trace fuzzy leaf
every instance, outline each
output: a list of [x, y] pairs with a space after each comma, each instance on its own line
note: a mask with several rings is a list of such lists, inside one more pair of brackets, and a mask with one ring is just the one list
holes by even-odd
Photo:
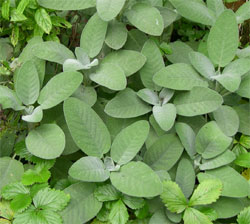
[[119, 13], [123, 7], [125, 3], [126, 0], [97, 0], [96, 5], [97, 10], [98, 14], [102, 20], [107, 21], [109, 21], [115, 18]]
[[[122, 166], [119, 172], [112, 172], [110, 177], [113, 185], [115, 187], [121, 192], [130, 196], [141, 197], [153, 197], [158, 195], [161, 194], [162, 190], [162, 184], [159, 177], [157, 175], [153, 170], [144, 163], [139, 161], [137, 162], [130, 162], [126, 165]], [[132, 186], [137, 186], [136, 188]]]
[[88, 22], [84, 28], [81, 35], [80, 46], [91, 58], [96, 57], [100, 52], [102, 48], [105, 38], [107, 30], [108, 24], [108, 23], [104, 21], [99, 17], [97, 13], [96, 12], [88, 21]]
[[42, 109], [48, 109], [53, 107], [57, 105], [68, 98], [70, 96], [71, 96], [80, 85], [83, 79], [82, 74], [78, 72], [72, 71], [68, 71], [70, 72], [66, 72], [60, 73], [49, 80], [49, 81], [46, 85], [41, 91], [40, 95], [38, 99], [38, 103], [41, 105]]
[[[164, 24], [163, 19], [159, 11], [155, 8], [145, 3], [138, 3], [133, 5], [131, 9], [126, 12], [125, 15], [128, 18], [129, 22], [143, 32], [144, 32], [150, 35], [156, 36], [160, 36], [162, 33], [164, 28]], [[147, 17], [144, 16], [147, 15]]]
[[21, 67], [18, 71], [16, 75], [15, 82], [15, 87], [17, 95], [22, 102], [26, 105], [34, 104], [35, 102], [38, 98], [40, 89], [40, 85], [39, 76], [36, 68], [33, 62], [31, 61], [26, 61]]
[[124, 72], [121, 67], [115, 64], [107, 63], [102, 63], [94, 72], [89, 75], [90, 79], [95, 82], [102, 86], [104, 86], [112, 90], [118, 91], [121, 90], [125, 89], [127, 84], [126, 76], [125, 76]]
[[[211, 29], [208, 38], [208, 46], [207, 46], [210, 59], [216, 64], [220, 66], [220, 67], [224, 67], [226, 65], [235, 57], [236, 51], [238, 47], [239, 38], [238, 27], [236, 20], [235, 14], [230, 10], [226, 10], [217, 18], [216, 22], [212, 28]], [[230, 38], [227, 37], [230, 36]]]
[[222, 104], [223, 103], [223, 99], [221, 95], [220, 95], [216, 92], [208, 88], [204, 87], [194, 87], [190, 92], [186, 93], [181, 93], [177, 95], [174, 101], [174, 103], [177, 109], [177, 114], [184, 116], [190, 117], [203, 114], [209, 113], [214, 111], [219, 108]]
[[109, 116], [117, 118], [131, 118], [140, 116], [146, 114], [151, 111], [151, 107], [144, 103], [131, 88], [126, 88], [126, 89], [118, 93], [113, 99], [109, 101], [105, 107], [105, 111]]
[[64, 149], [65, 145], [65, 136], [61, 128], [55, 124], [45, 124], [33, 130], [27, 135], [26, 140], [25, 140], [27, 148], [32, 154], [40, 158], [47, 159], [53, 159], [59, 157], [62, 153]]
[[172, 89], [179, 90], [190, 90], [195, 86], [200, 86], [207, 87], [208, 85], [206, 81], [202, 79], [199, 75], [190, 65], [182, 63], [177, 63], [170, 65], [162, 69], [154, 75], [153, 80], [157, 85]]
[[103, 154], [108, 152], [111, 145], [111, 141], [109, 132], [106, 126], [101, 119], [91, 107], [78, 99], [74, 98], [70, 98], [64, 102], [64, 113], [68, 127], [73, 138], [77, 146], [87, 154], [87, 155], [96, 157], [101, 158]]
[[70, 2], [67, 0], [52, 0], [54, 1], [48, 0], [38, 0], [38, 3], [42, 6], [46, 8], [58, 10], [80, 10], [90, 8], [95, 6], [96, 4], [96, 0], [83, 0], [85, 1], [79, 0], [71, 0]]
[[148, 136], [149, 130], [149, 125], [147, 121], [138, 121], [127, 127], [122, 130], [115, 138], [112, 144], [111, 149], [111, 155], [112, 159], [120, 165], [126, 164], [134, 158], [141, 148], [145, 141]]
[[103, 163], [99, 158], [88, 156], [89, 157], [84, 157], [80, 159], [73, 164], [69, 170], [69, 175], [75, 179], [80, 180], [86, 182], [102, 182], [106, 181], [109, 177], [109, 171], [105, 170], [105, 167]]

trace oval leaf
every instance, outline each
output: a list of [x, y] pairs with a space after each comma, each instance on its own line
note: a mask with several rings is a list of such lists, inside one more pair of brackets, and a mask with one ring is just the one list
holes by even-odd
[[71, 134], [77, 146], [85, 153], [90, 156], [94, 156], [100, 158], [104, 155], [103, 154], [109, 151], [111, 143], [110, 135], [107, 128], [101, 119], [91, 107], [82, 101], [75, 98], [70, 98], [64, 102], [64, 113], [67, 124]]
[[126, 164], [127, 163], [134, 158], [141, 148], [145, 141], [149, 133], [149, 125], [147, 121], [138, 121], [127, 127], [120, 132], [115, 138], [112, 144], [111, 151], [111, 155], [112, 159], [120, 165]]
[[174, 103], [177, 109], [177, 114], [184, 116], [190, 117], [203, 114], [209, 113], [214, 111], [219, 108], [222, 104], [223, 103], [223, 99], [221, 95], [220, 95], [216, 92], [208, 88], [202, 87], [194, 87], [190, 92], [186, 93], [181, 93], [177, 95], [174, 101]]
[[109, 178], [109, 171], [105, 170], [105, 167], [102, 161], [98, 158], [90, 156], [86, 157], [84, 157], [75, 162], [70, 168], [69, 171], [69, 175], [74, 179], [86, 182], [103, 182]]
[[195, 86], [202, 86], [207, 87], [208, 83], [204, 80], [199, 75], [190, 65], [182, 63], [177, 63], [168, 66], [162, 69], [154, 75], [153, 80], [157, 85], [167, 88], [178, 90], [190, 90]]
[[176, 163], [179, 159], [183, 151], [183, 147], [179, 140], [175, 135], [171, 134], [167, 134], [160, 137], [146, 152], [144, 156], [144, 161], [151, 167], [155, 170], [165, 170], [167, 171], [171, 169]]
[[160, 179], [156, 173], [149, 167], [145, 164], [141, 162], [130, 162], [122, 167], [119, 172], [112, 172], [110, 177], [113, 185], [115, 187], [120, 191], [125, 194], [132, 196], [139, 197], [153, 197], [158, 195], [162, 193], [162, 184]]
[[123, 7], [125, 3], [126, 0], [97, 0], [96, 5], [97, 10], [98, 14], [102, 20], [107, 21], [109, 21], [116, 17], [119, 13]]
[[40, 95], [38, 99], [38, 103], [41, 105], [42, 109], [48, 109], [53, 107], [57, 105], [68, 98], [70, 96], [71, 96], [80, 85], [83, 79], [82, 73], [71, 71], [68, 72], [64, 72], [57, 75], [50, 79], [48, 83], [46, 85], [41, 91]]
[[91, 80], [95, 82], [112, 90], [116, 90], [116, 91], [125, 89], [127, 84], [127, 82], [126, 77], [122, 68], [115, 64], [107, 63], [102, 63], [98, 69], [97, 67], [97, 70], [89, 76]]
[[88, 21], [88, 22], [84, 28], [81, 35], [80, 46], [91, 58], [96, 57], [100, 52], [102, 48], [105, 38], [107, 30], [108, 24], [108, 23], [104, 21], [99, 17], [97, 13], [96, 12]]
[[54, 159], [60, 156], [62, 153], [64, 149], [65, 145], [65, 136], [62, 130], [55, 124], [44, 124], [37, 128], [32, 130], [28, 135], [25, 141], [28, 151], [32, 154], [40, 158], [47, 159]]
[[40, 87], [40, 83], [38, 74], [35, 66], [33, 62], [31, 61], [26, 61], [21, 67], [18, 71], [16, 75], [15, 82], [15, 86], [16, 92], [21, 101], [26, 105], [34, 104], [36, 101], [39, 95]]
[[[214, 25], [211, 29], [208, 38], [207, 46], [210, 59], [214, 62], [213, 63], [218, 65], [221, 67], [223, 67], [229, 63], [235, 56], [238, 47], [239, 37], [238, 25], [237, 24], [235, 14], [230, 10], [226, 10], [219, 16]], [[230, 38], [227, 37], [230, 36]]]
[[112, 117], [121, 118], [131, 118], [140, 116], [145, 114], [151, 111], [151, 107], [144, 103], [137, 95], [132, 89], [128, 88], [120, 92], [110, 101], [109, 101], [105, 107], [105, 112]]
[[162, 33], [164, 28], [164, 24], [163, 19], [159, 11], [155, 8], [147, 4], [143, 3], [138, 3], [133, 5], [131, 9], [126, 12], [125, 15], [128, 18], [129, 22], [143, 32], [147, 33], [148, 34], [156, 36], [160, 36]]

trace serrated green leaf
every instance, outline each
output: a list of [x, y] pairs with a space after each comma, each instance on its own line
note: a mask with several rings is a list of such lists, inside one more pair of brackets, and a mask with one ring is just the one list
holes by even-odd
[[12, 200], [10, 205], [11, 209], [15, 212], [21, 212], [28, 208], [30, 205], [32, 201], [32, 199], [30, 195], [26, 194], [20, 194], [18, 195]]
[[108, 23], [104, 21], [99, 17], [97, 13], [91, 17], [86, 25], [83, 30], [81, 35], [80, 46], [91, 58], [96, 57], [100, 52], [102, 48], [105, 38], [107, 30], [108, 24]]
[[203, 4], [200, 2], [195, 0], [191, 0], [183, 2], [182, 0], [170, 0], [170, 1], [180, 14], [187, 19], [196, 22], [206, 25], [213, 25], [215, 21], [215, 16], [213, 12], [213, 11], [208, 8]]
[[226, 150], [230, 145], [233, 139], [229, 137], [224, 134], [219, 128], [216, 122], [215, 121], [211, 121], [206, 124], [201, 128], [196, 137], [195, 147], [197, 152], [202, 155], [203, 158], [208, 159], [214, 158]]
[[245, 153], [243, 154], [239, 154], [241, 155], [237, 156], [236, 160], [234, 162], [235, 164], [241, 166], [241, 167], [250, 168], [250, 153]]
[[45, 33], [49, 34], [52, 28], [52, 24], [51, 19], [49, 15], [45, 9], [41, 8], [39, 9], [37, 9], [35, 15], [35, 20], [39, 27], [44, 30]]
[[[143, 32], [155, 36], [160, 36], [162, 33], [164, 28], [164, 24], [163, 19], [159, 11], [155, 8], [145, 3], [138, 3], [133, 5], [131, 9], [126, 12], [125, 15], [128, 18], [129, 22]], [[144, 16], [147, 15], [147, 17]]]
[[169, 103], [161, 106], [154, 106], [153, 109], [153, 114], [156, 121], [158, 123], [162, 130], [167, 131], [168, 131], [173, 127], [176, 117], [176, 108], [174, 104]]
[[70, 199], [70, 195], [69, 194], [65, 194], [63, 191], [50, 189], [49, 188], [45, 188], [41, 190], [34, 196], [33, 201], [34, 204], [36, 208], [44, 209], [48, 209], [51, 211], [59, 211], [65, 208], [68, 203]]
[[102, 63], [94, 72], [89, 75], [90, 79], [95, 82], [102, 86], [104, 86], [112, 90], [118, 91], [121, 90], [125, 89], [127, 84], [126, 76], [125, 76], [124, 72], [121, 67], [115, 64], [107, 63]]
[[1, 191], [1, 195], [4, 199], [9, 200], [13, 199], [20, 194], [29, 194], [29, 192], [30, 192], [28, 188], [23, 185], [22, 183], [18, 182], [14, 183], [12, 183], [7, 185], [3, 187]]
[[62, 64], [68, 59], [75, 59], [75, 57], [73, 53], [67, 48], [63, 45], [57, 42], [52, 41], [48, 41], [46, 42], [38, 43], [33, 45], [32, 51], [33, 55], [34, 55], [39, 58], [45, 60], [58, 63], [58, 64]]
[[196, 209], [192, 208], [187, 208], [185, 211], [183, 218], [185, 224], [195, 224], [193, 223], [200, 224], [212, 224], [212, 223], [207, 216], [202, 213]]
[[25, 171], [22, 177], [22, 183], [25, 185], [33, 185], [35, 183], [44, 183], [48, 181], [51, 176], [51, 174], [49, 170], [45, 168], [40, 169], [34, 168], [36, 169], [29, 169]]
[[48, 0], [38, 0], [38, 3], [42, 6], [46, 8], [58, 10], [78, 10], [90, 8], [95, 6], [96, 5], [96, 1], [94, 0], [83, 0], [85, 1], [79, 0], [73, 0], [69, 2], [70, 1], [64, 0], [52, 0], [54, 1]]
[[184, 157], [180, 161], [177, 168], [175, 180], [176, 182], [182, 190], [182, 191], [186, 198], [188, 198], [192, 193], [194, 188], [196, 176], [195, 175], [195, 171], [192, 162]]
[[109, 21], [115, 18], [119, 13], [123, 7], [125, 3], [126, 0], [97, 0], [96, 5], [97, 10], [99, 17], [105, 21]]
[[[14, 213], [10, 207], [10, 201], [7, 201], [2, 199], [0, 202], [0, 211], [1, 217], [5, 218], [3, 219], [6, 220], [4, 219], [12, 220], [14, 216]], [[11, 224], [10, 222], [8, 223], [2, 223], [5, 224]], [[2, 221], [1, 218], [0, 221]]]
[[171, 134], [165, 134], [167, 135], [163, 135], [155, 141], [152, 145], [146, 152], [144, 156], [144, 161], [151, 167], [155, 170], [165, 170], [167, 171], [171, 169], [179, 159], [184, 149], [178, 138], [175, 135]]
[[181, 93], [177, 95], [174, 101], [174, 103], [177, 109], [177, 114], [184, 116], [190, 117], [203, 114], [209, 113], [214, 111], [219, 108], [222, 104], [223, 103], [223, 99], [221, 95], [220, 95], [216, 92], [208, 88], [204, 87], [195, 87], [189, 92]]
[[126, 207], [123, 203], [122, 200], [119, 200], [113, 204], [110, 211], [109, 218], [110, 222], [113, 224], [126, 224], [129, 218], [129, 215]]
[[160, 50], [154, 41], [149, 39], [149, 40], [144, 43], [146, 44], [144, 44], [141, 52], [146, 58], [147, 59], [145, 64], [140, 71], [140, 75], [143, 85], [148, 88], [154, 90], [159, 90], [160, 86], [159, 88], [153, 81], [153, 77], [155, 74], [157, 72], [164, 68], [165, 66]]
[[205, 173], [199, 173], [198, 176], [199, 182], [201, 182], [207, 179], [219, 179], [223, 184], [223, 189], [221, 195], [223, 196], [235, 198], [240, 198], [245, 197], [248, 195], [249, 185], [246, 179], [235, 170], [232, 168], [228, 166], [224, 166], [216, 169], [206, 171]]
[[28, 151], [39, 158], [48, 159], [53, 159], [59, 157], [62, 153], [64, 149], [65, 145], [65, 136], [62, 130], [55, 124], [44, 124], [37, 128], [32, 130], [28, 135], [25, 141]]
[[25, 223], [30, 224], [62, 224], [62, 220], [60, 216], [56, 213], [55, 212], [48, 209], [42, 210], [38, 210], [33, 206], [32, 205], [29, 209], [24, 212], [19, 214], [16, 216], [14, 221], [13, 224], [21, 224]]
[[138, 121], [130, 125], [122, 130], [115, 138], [112, 144], [111, 149], [111, 155], [112, 159], [120, 165], [126, 164], [127, 163], [133, 159], [139, 151], [146, 140], [148, 136], [149, 130], [149, 125], [147, 121]]
[[105, 42], [110, 48], [117, 50], [123, 47], [127, 40], [127, 38], [128, 32], [126, 27], [123, 23], [115, 21], [113, 21], [109, 23], [107, 32]]
[[48, 109], [53, 107], [57, 105], [68, 98], [70, 96], [71, 96], [80, 85], [83, 79], [83, 77], [81, 73], [73, 71], [68, 71], [70, 72], [64, 72], [60, 73], [49, 80], [49, 81], [46, 85], [41, 91], [40, 95], [38, 99], [38, 103], [41, 105], [42, 109]]
[[105, 167], [103, 163], [99, 158], [88, 156], [89, 157], [84, 157], [80, 159], [73, 164], [69, 170], [69, 174], [72, 178], [86, 182], [102, 182], [106, 181], [109, 177], [109, 171], [105, 170]]
[[85, 103], [77, 99], [73, 98], [70, 98], [64, 102], [64, 113], [68, 127], [73, 138], [77, 146], [82, 150], [89, 156], [95, 156], [101, 158], [103, 154], [108, 152], [111, 145], [111, 141], [109, 132], [107, 128], [101, 119], [91, 107]]
[[250, 207], [246, 207], [243, 211], [241, 211], [239, 215], [237, 217], [237, 222], [240, 224], [247, 224], [249, 222], [250, 218]]
[[179, 90], [190, 90], [195, 86], [199, 86], [208, 87], [208, 85], [206, 81], [202, 79], [199, 75], [190, 65], [182, 63], [177, 63], [170, 65], [162, 69], [154, 75], [153, 80], [157, 85], [172, 89]]
[[144, 55], [138, 52], [130, 50], [120, 50], [118, 51], [112, 52], [105, 57], [102, 62], [103, 63], [108, 63], [115, 64], [122, 68], [124, 70], [125, 74], [127, 77], [130, 76], [140, 70], [145, 63], [146, 61], [146, 59]]
[[110, 177], [113, 185], [115, 187], [121, 192], [130, 196], [141, 197], [153, 197], [158, 195], [162, 193], [162, 184], [160, 179], [154, 171], [144, 163], [140, 162], [129, 162], [129, 163], [121, 167], [120, 171], [118, 172], [112, 172]]
[[117, 118], [131, 118], [140, 116], [146, 114], [151, 111], [151, 107], [144, 103], [131, 88], [127, 88], [126, 89], [120, 92], [111, 100], [106, 105], [104, 110], [109, 116]]
[[213, 179], [209, 180], [206, 180], [200, 183], [196, 189], [195, 190], [191, 198], [190, 197], [189, 205], [192, 206], [201, 205], [205, 205], [210, 204], [216, 201], [219, 197], [221, 193], [223, 186], [221, 181], [217, 179]]
[[99, 199], [97, 200], [101, 202], [109, 201], [113, 201], [119, 199], [121, 195], [120, 194], [113, 186], [114, 185], [109, 184], [105, 184], [107, 185], [100, 186], [96, 188], [94, 194], [95, 198]]
[[167, 208], [172, 212], [180, 213], [184, 211], [186, 208], [187, 204], [187, 200], [184, 195], [180, 188], [175, 182], [169, 181], [164, 181], [163, 184], [163, 192], [160, 197]]
[[[236, 20], [235, 14], [230, 10], [226, 10], [217, 18], [216, 22], [212, 28], [211, 29], [208, 38], [207, 46], [210, 59], [214, 62], [213, 63], [218, 65], [221, 67], [223, 67], [229, 63], [235, 56], [238, 45], [239, 38], [238, 27]], [[230, 38], [228, 38], [228, 35], [230, 35]]]

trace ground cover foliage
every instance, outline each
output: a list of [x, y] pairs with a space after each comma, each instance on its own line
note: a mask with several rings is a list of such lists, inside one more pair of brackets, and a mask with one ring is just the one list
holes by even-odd
[[250, 1], [194, 0], [31, 0], [2, 0], [1, 5], [0, 51], [0, 224], [81, 224], [85, 223], [100, 224], [171, 224], [175, 223], [194, 224], [229, 223], [250, 224], [250, 55]]

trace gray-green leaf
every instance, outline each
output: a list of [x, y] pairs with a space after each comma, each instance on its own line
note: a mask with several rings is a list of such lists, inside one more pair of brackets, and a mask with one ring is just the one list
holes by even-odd
[[110, 148], [111, 142], [110, 135], [107, 128], [101, 119], [91, 107], [82, 101], [78, 99], [74, 98], [70, 98], [64, 102], [64, 113], [66, 120], [68, 126], [71, 134], [77, 146], [89, 156], [94, 156], [100, 158], [104, 155], [103, 154], [108, 152]]

